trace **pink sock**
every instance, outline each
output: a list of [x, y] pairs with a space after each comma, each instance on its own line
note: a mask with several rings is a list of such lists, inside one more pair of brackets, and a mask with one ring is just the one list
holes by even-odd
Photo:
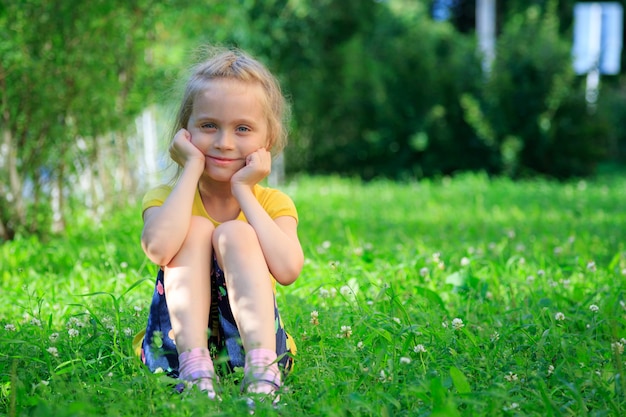
[[244, 374], [247, 381], [247, 385], [246, 389], [248, 392], [269, 394], [274, 393], [281, 384], [281, 375], [277, 361], [277, 355], [275, 351], [267, 349], [253, 349], [246, 354], [245, 363]]
[[208, 349], [204, 348], [195, 348], [188, 351], [186, 351], [179, 354], [179, 378], [186, 381], [190, 381], [203, 391], [208, 393], [209, 398], [214, 399], [216, 395], [213, 384], [213, 380], [215, 376], [214, 366]]

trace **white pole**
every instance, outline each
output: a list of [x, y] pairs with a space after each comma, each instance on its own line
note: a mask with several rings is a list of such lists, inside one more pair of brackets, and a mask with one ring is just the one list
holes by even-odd
[[589, 52], [592, 58], [592, 66], [587, 74], [586, 81], [586, 100], [588, 104], [588, 110], [593, 113], [595, 110], [599, 93], [600, 75], [601, 36], [602, 30], [602, 5], [596, 2], [590, 4], [589, 23]]
[[492, 63], [495, 57], [495, 37], [496, 5], [496, 0], [476, 0], [476, 30], [478, 39], [479, 49], [482, 55], [483, 61], [483, 71], [486, 75], [490, 73]]
[[268, 178], [268, 185], [274, 188], [279, 186], [284, 185], [285, 179], [285, 164], [284, 153], [281, 153], [274, 158], [272, 162], [272, 168], [270, 174]]
[[138, 129], [142, 140], [143, 155], [140, 156], [140, 164], [142, 164], [144, 169], [142, 176], [143, 177], [138, 179], [144, 184], [141, 185], [154, 186], [158, 180], [157, 175], [157, 133], [156, 122], [153, 108], [149, 107], [142, 112], [139, 120], [137, 120]]

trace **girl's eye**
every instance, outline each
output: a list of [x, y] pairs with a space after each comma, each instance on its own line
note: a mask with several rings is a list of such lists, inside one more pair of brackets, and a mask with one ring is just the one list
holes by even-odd
[[238, 128], [237, 126], [237, 131], [242, 132], [249, 132], [250, 130], [251, 129], [246, 126], [239, 126]]
[[202, 128], [207, 129], [215, 129], [216, 127], [217, 126], [213, 123], [209, 122], [201, 125]]

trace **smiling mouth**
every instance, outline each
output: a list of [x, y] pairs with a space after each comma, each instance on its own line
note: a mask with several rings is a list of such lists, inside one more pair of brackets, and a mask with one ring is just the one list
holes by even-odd
[[225, 163], [234, 162], [238, 160], [239, 159], [227, 158], [219, 157], [210, 155], [206, 155], [206, 157], [218, 163]]

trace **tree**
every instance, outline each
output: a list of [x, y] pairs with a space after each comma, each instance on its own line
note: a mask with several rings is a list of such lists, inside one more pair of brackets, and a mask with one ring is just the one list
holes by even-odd
[[[77, 182], [81, 174], [90, 173], [102, 179], [98, 185], [117, 186], [106, 180], [112, 169], [129, 171], [124, 159], [129, 154], [128, 143], [119, 135], [149, 99], [149, 93], [137, 94], [137, 82], [148, 77], [150, 64], [144, 54], [149, 45], [151, 24], [159, 8], [156, 1], [144, 0], [131, 2], [110, 0], [49, 2], [41, 0], [3, 1], [0, 10], [0, 87], [2, 126], [2, 151], [0, 167], [0, 240], [13, 238], [16, 233], [45, 233], [52, 222], [59, 229], [63, 229], [67, 210], [68, 183]], [[105, 161], [101, 158], [104, 148], [113, 148], [121, 161]], [[131, 175], [120, 175], [124, 182], [132, 181]], [[129, 183], [119, 186], [129, 190]], [[86, 187], [94, 189], [96, 184]]]

